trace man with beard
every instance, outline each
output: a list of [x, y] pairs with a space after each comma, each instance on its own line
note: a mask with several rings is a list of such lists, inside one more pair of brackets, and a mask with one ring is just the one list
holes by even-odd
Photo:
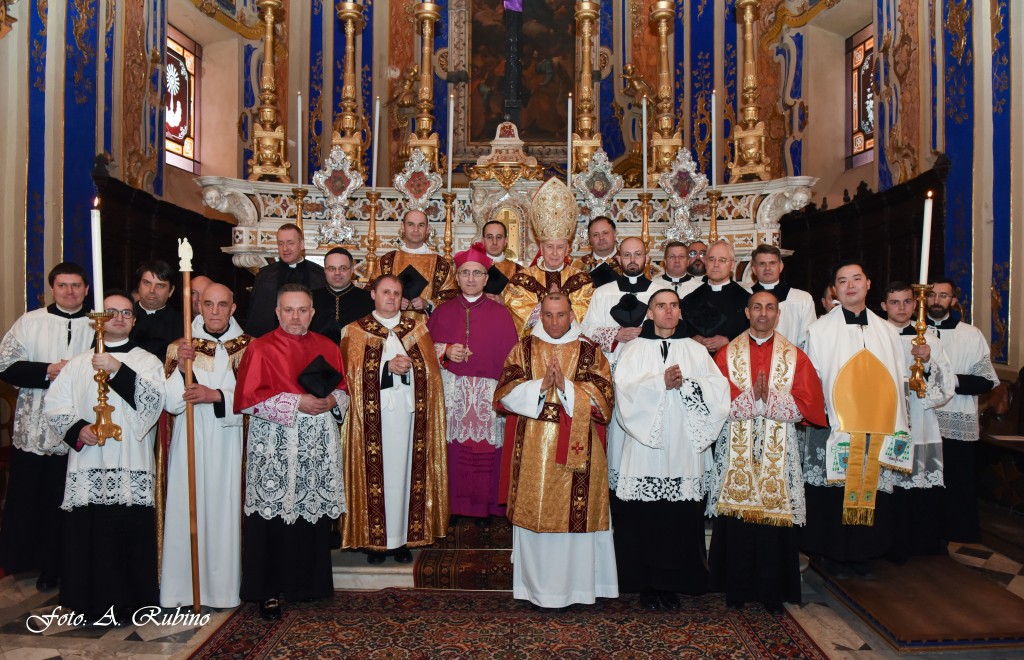
[[588, 237], [591, 248], [591, 252], [576, 260], [572, 265], [576, 268], [590, 274], [595, 289], [605, 284], [615, 281], [616, 277], [622, 274], [621, 262], [616, 258], [616, 228], [614, 222], [606, 216], [597, 216], [588, 223]]
[[712, 466], [712, 446], [726, 417], [729, 404], [727, 383], [704, 348], [680, 333], [679, 296], [671, 289], [656, 291], [650, 298], [648, 316], [637, 339], [626, 345], [620, 353], [614, 377], [617, 397], [613, 426], [622, 429], [623, 445], [611, 504], [615, 523], [614, 538], [621, 591], [638, 591], [644, 609], [679, 608], [678, 592], [697, 595], [706, 592], [708, 579], [704, 527], [704, 489]]
[[614, 398], [609, 365], [598, 347], [581, 335], [566, 295], [557, 292], [545, 296], [539, 321], [508, 355], [494, 398], [497, 407], [509, 413], [502, 477], [503, 493], [507, 493], [508, 517], [513, 526], [513, 596], [541, 608], [562, 608], [575, 603], [593, 604], [597, 597], [618, 597], [613, 540], [610, 532], [606, 455], [596, 425], [609, 422]]
[[806, 352], [822, 381], [831, 431], [824, 441], [816, 434], [809, 434], [803, 458], [808, 523], [801, 536], [801, 550], [821, 560], [825, 570], [838, 578], [854, 576], [872, 580], [869, 561], [885, 555], [892, 546], [897, 511], [891, 494], [892, 470], [903, 469], [910, 446], [903, 384], [906, 367], [903, 348], [895, 329], [865, 306], [870, 282], [860, 263], [846, 260], [833, 267], [833, 281], [840, 304], [809, 327]]
[[664, 257], [662, 263], [664, 271], [656, 280], [660, 285], [663, 281], [667, 288], [672, 288], [681, 298], [685, 296], [702, 283], [702, 278], [691, 275], [687, 270], [690, 263], [689, 248], [683, 243], [679, 241], [669, 241], [664, 248]]
[[928, 329], [925, 335], [926, 343], [919, 346], [912, 344], [917, 335], [912, 319], [917, 304], [910, 283], [896, 281], [887, 286], [881, 306], [890, 324], [898, 331], [903, 348], [907, 377], [911, 365], [918, 356], [924, 361], [926, 389], [923, 399], [905, 383], [912, 448], [909, 470], [892, 472], [894, 497], [900, 517], [892, 554], [900, 559], [915, 555], [945, 553], [943, 508], [944, 503], [942, 438], [935, 411], [952, 397], [956, 385], [952, 367], [945, 355], [941, 341], [933, 329]]
[[727, 605], [740, 606], [751, 600], [761, 602], [770, 611], [781, 611], [783, 602], [801, 603], [800, 567], [797, 529], [806, 523], [803, 477], [800, 462], [800, 437], [795, 424], [803, 420], [820, 425], [827, 425], [821, 384], [808, 357], [782, 334], [774, 331], [779, 315], [779, 301], [772, 290], [751, 294], [746, 310], [750, 328], [715, 356], [716, 365], [729, 380], [731, 400], [728, 427], [719, 435], [715, 449], [716, 463], [709, 494], [708, 514], [714, 516], [710, 562], [713, 590], [725, 592]]
[[139, 299], [134, 308], [135, 322], [132, 339], [135, 344], [157, 357], [162, 363], [165, 358], [167, 346], [182, 335], [184, 320], [182, 314], [176, 309], [168, 305], [168, 301], [175, 288], [171, 282], [174, 272], [166, 262], [158, 260], [142, 263], [136, 271], [136, 282]]
[[980, 330], [952, 316], [949, 310], [958, 303], [956, 285], [950, 279], [940, 278], [933, 281], [933, 289], [928, 295], [928, 321], [942, 341], [946, 353], [952, 365], [956, 380], [955, 393], [949, 402], [935, 410], [943, 440], [946, 523], [946, 540], [967, 543], [980, 543], [975, 463], [977, 443], [980, 436], [978, 410], [978, 396], [992, 390], [1000, 381], [991, 363], [989, 346]]
[[247, 333], [254, 337], [258, 337], [276, 330], [279, 324], [276, 314], [277, 294], [282, 287], [288, 284], [295, 284], [303, 286], [310, 290], [316, 290], [325, 286], [325, 276], [323, 268], [319, 265], [306, 259], [303, 232], [298, 226], [292, 223], [284, 223], [278, 229], [276, 235], [278, 261], [261, 269], [255, 279], [250, 299], [248, 316], [244, 326]]
[[[192, 342], [182, 339], [168, 348], [165, 366], [166, 411], [177, 417], [168, 456], [166, 509], [162, 558], [160, 603], [162, 607], [172, 608], [192, 603], [190, 528], [188, 494], [187, 425], [183, 414], [189, 402], [194, 406], [195, 477], [199, 536], [200, 597], [202, 605], [219, 608], [238, 607], [241, 576], [240, 552], [242, 443], [243, 417], [233, 411], [236, 375], [245, 350], [252, 338], [244, 333], [233, 316], [236, 307], [231, 290], [220, 284], [208, 283], [199, 298], [201, 315], [192, 320]], [[185, 387], [185, 369], [187, 360], [192, 360], [193, 384]]]
[[507, 246], [507, 228], [503, 222], [496, 220], [492, 220], [485, 223], [482, 230], [482, 240], [487, 256], [492, 262], [488, 270], [487, 282], [484, 289], [485, 295], [495, 302], [505, 304], [502, 295], [511, 278], [523, 268], [519, 264], [505, 256], [505, 250]]
[[[749, 327], [744, 312], [749, 293], [745, 288], [732, 280], [735, 257], [734, 247], [725, 240], [718, 240], [707, 252], [707, 280], [682, 300], [682, 318], [687, 327], [688, 335], [701, 344], [713, 355]], [[696, 262], [691, 262], [691, 270]]]
[[701, 240], [694, 240], [689, 244], [687, 255], [689, 259], [689, 264], [687, 267], [687, 273], [694, 278], [703, 278], [706, 273], [706, 259], [708, 247], [706, 243]]
[[45, 308], [27, 312], [16, 321], [0, 342], [0, 379], [18, 389], [11, 439], [9, 477], [0, 533], [0, 567], [7, 573], [38, 569], [37, 590], [48, 591], [59, 583], [61, 539], [61, 496], [66, 475], [68, 446], [50, 429], [44, 414], [44, 398], [53, 381], [73, 357], [89, 348], [94, 334], [85, 304], [89, 289], [87, 276], [82, 266], [65, 261], [54, 267], [47, 276], [54, 302]]
[[386, 253], [379, 259], [373, 272], [367, 273], [371, 283], [381, 275], [396, 275], [402, 283], [403, 295], [401, 310], [417, 314], [423, 321], [437, 306], [453, 297], [458, 291], [454, 278], [454, 270], [451, 262], [433, 251], [427, 244], [430, 229], [426, 214], [418, 210], [409, 210], [401, 222], [401, 248]]
[[539, 318], [542, 299], [550, 292], [561, 292], [568, 297], [575, 320], [579, 321], [584, 318], [593, 293], [592, 280], [587, 273], [567, 264], [570, 242], [575, 231], [578, 211], [574, 196], [560, 179], [555, 177], [544, 183], [535, 195], [530, 212], [534, 235], [540, 247], [540, 261], [534, 266], [523, 269], [514, 275], [504, 292], [505, 305], [512, 314], [519, 336], [527, 336]]
[[[162, 362], [129, 339], [135, 314], [131, 298], [121, 292], [108, 292], [103, 307], [112, 316], [104, 323], [105, 351], [99, 354], [89, 350], [74, 356], [53, 382], [45, 399], [45, 412], [52, 431], [73, 450], [69, 456], [61, 510], [65, 511], [62, 550], [63, 559], [59, 601], [62, 607], [84, 615], [88, 621], [125, 625], [138, 608], [155, 603], [158, 597], [158, 580], [154, 470], [155, 425], [165, 402]], [[112, 423], [122, 427], [121, 441], [98, 438], [95, 432], [97, 392], [94, 376], [99, 369], [107, 372]]]
[[807, 327], [817, 319], [813, 298], [808, 292], [791, 287], [779, 279], [784, 267], [781, 250], [777, 247], [761, 243], [753, 252], [751, 264], [758, 281], [751, 289], [753, 293], [769, 290], [774, 293], [779, 302], [779, 313], [778, 324], [775, 331], [781, 334], [799, 347], [805, 346]]
[[333, 248], [325, 255], [324, 270], [327, 283], [325, 287], [313, 291], [313, 301], [315, 313], [310, 329], [325, 336], [335, 343], [339, 343], [342, 329], [350, 323], [364, 317], [373, 310], [373, 302], [369, 292], [352, 283], [354, 260], [350, 252], [344, 248]]

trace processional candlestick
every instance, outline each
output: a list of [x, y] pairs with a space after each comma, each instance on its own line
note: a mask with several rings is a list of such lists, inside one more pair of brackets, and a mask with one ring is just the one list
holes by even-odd
[[722, 194], [720, 190], [712, 189], [705, 192], [709, 203], [709, 219], [710, 223], [709, 230], [709, 243], [715, 243], [719, 238], [717, 225], [718, 215], [718, 207]]
[[600, 3], [593, 0], [581, 0], [577, 3], [575, 15], [579, 44], [577, 61], [579, 74], [577, 79], [575, 124], [577, 129], [572, 135], [572, 163], [570, 177], [575, 172], [582, 172], [588, 168], [592, 155], [601, 147], [602, 141], [600, 133], [594, 130], [595, 124], [592, 64], [594, 26], [600, 15]]
[[667, 172], [683, 145], [681, 132], [675, 130], [675, 123], [673, 113], [673, 97], [674, 91], [668, 47], [668, 39], [675, 16], [675, 2], [671, 0], [657, 0], [651, 10], [650, 19], [657, 33], [659, 53], [658, 60], [658, 83], [654, 106], [655, 110], [654, 130], [651, 137], [652, 155], [652, 172]]
[[283, 0], [257, 0], [256, 3], [264, 24], [264, 57], [261, 69], [258, 120], [253, 130], [253, 155], [247, 163], [250, 169], [249, 180], [275, 179], [284, 182], [290, 182], [289, 172], [291, 163], [287, 161], [285, 129], [279, 121], [279, 113], [275, 74], [274, 47], [274, 36], [275, 22], [283, 7]]
[[367, 275], [376, 272], [377, 262], [376, 249], [378, 245], [378, 238], [376, 230], [376, 221], [381, 193], [373, 189], [366, 192], [366, 198], [369, 205], [368, 229], [366, 239], [367, 254], [365, 259]]
[[[91, 426], [92, 432], [98, 437], [98, 446], [104, 446], [107, 438], [112, 438], [118, 441], [122, 440], [122, 428], [113, 422], [111, 417], [114, 407], [108, 403], [108, 393], [109, 389], [108, 380], [110, 374], [104, 370], [97, 370], [94, 376], [94, 380], [97, 384], [97, 405], [92, 408], [96, 414], [95, 421]], [[113, 313], [101, 310], [88, 313], [88, 317], [95, 323], [95, 354], [101, 354], [105, 352], [104, 336], [104, 324], [113, 318]]]
[[759, 120], [759, 108], [757, 104], [759, 93], [757, 86], [754, 39], [754, 23], [756, 19], [759, 0], [737, 0], [735, 8], [737, 17], [741, 18], [744, 28], [744, 50], [742, 108], [742, 118], [733, 132], [734, 152], [734, 160], [727, 165], [730, 172], [730, 182], [737, 182], [748, 179], [770, 180], [771, 176], [769, 171], [770, 159], [765, 152], [765, 144], [767, 132], [764, 122]]
[[338, 18], [345, 26], [346, 42], [343, 81], [341, 93], [341, 113], [337, 122], [340, 132], [333, 133], [332, 144], [340, 147], [357, 170], [365, 175], [366, 171], [363, 157], [367, 142], [363, 135], [363, 130], [368, 129], [357, 100], [357, 89], [355, 45], [357, 32], [361, 32], [364, 26], [362, 6], [357, 2], [339, 2], [336, 8]]
[[429, 2], [420, 2], [415, 4], [415, 16], [420, 26], [421, 34], [421, 60], [419, 70], [420, 77], [415, 124], [415, 131], [409, 138], [408, 145], [411, 153], [411, 149], [420, 149], [434, 170], [438, 172], [439, 135], [434, 131], [433, 102], [433, 68], [432, 64], [433, 24], [440, 19], [441, 11], [440, 5]]

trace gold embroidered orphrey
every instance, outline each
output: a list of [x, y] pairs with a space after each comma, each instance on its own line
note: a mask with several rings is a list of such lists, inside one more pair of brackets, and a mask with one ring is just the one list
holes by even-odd
[[[789, 423], [765, 418], [729, 421], [729, 448], [725, 473], [718, 503], [718, 514], [737, 517], [747, 522], [780, 526], [793, 526], [793, 514], [786, 481], [786, 441]], [[778, 394], [788, 395], [792, 387], [797, 363], [797, 350], [788, 340], [776, 332], [770, 365], [769, 388]], [[751, 388], [749, 333], [744, 333], [727, 347], [729, 377], [743, 392]], [[763, 447], [760, 462], [754, 459], [755, 424], [762, 427]]]

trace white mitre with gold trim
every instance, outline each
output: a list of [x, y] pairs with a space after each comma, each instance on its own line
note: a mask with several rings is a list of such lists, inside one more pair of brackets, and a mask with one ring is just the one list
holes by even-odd
[[530, 214], [531, 222], [537, 242], [560, 239], [572, 241], [576, 230], [578, 213], [577, 201], [574, 195], [560, 178], [554, 177], [547, 180], [538, 190], [533, 199]]

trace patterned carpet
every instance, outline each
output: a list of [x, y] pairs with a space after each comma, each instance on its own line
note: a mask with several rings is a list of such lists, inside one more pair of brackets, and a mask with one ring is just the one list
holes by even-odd
[[506, 518], [492, 518], [488, 527], [479, 527], [471, 520], [461, 518], [450, 524], [447, 536], [432, 546], [419, 552], [414, 567], [414, 584], [417, 589], [448, 589], [510, 591], [512, 587], [512, 566], [511, 562], [512, 528]]
[[559, 658], [618, 657], [683, 658], [697, 657], [734, 658], [826, 658], [788, 613], [773, 615], [754, 605], [741, 610], [727, 609], [720, 595], [684, 599], [681, 611], [640, 611], [636, 596], [601, 601], [592, 606], [577, 605], [558, 613], [540, 613], [502, 593], [490, 592], [387, 589], [379, 592], [339, 591], [327, 602], [286, 605], [284, 619], [275, 623], [262, 621], [254, 604], [243, 605], [192, 657], [197, 658], [247, 657], [256, 658], [327, 657], [367, 658], [484, 657], [532, 657], [557, 654]]

